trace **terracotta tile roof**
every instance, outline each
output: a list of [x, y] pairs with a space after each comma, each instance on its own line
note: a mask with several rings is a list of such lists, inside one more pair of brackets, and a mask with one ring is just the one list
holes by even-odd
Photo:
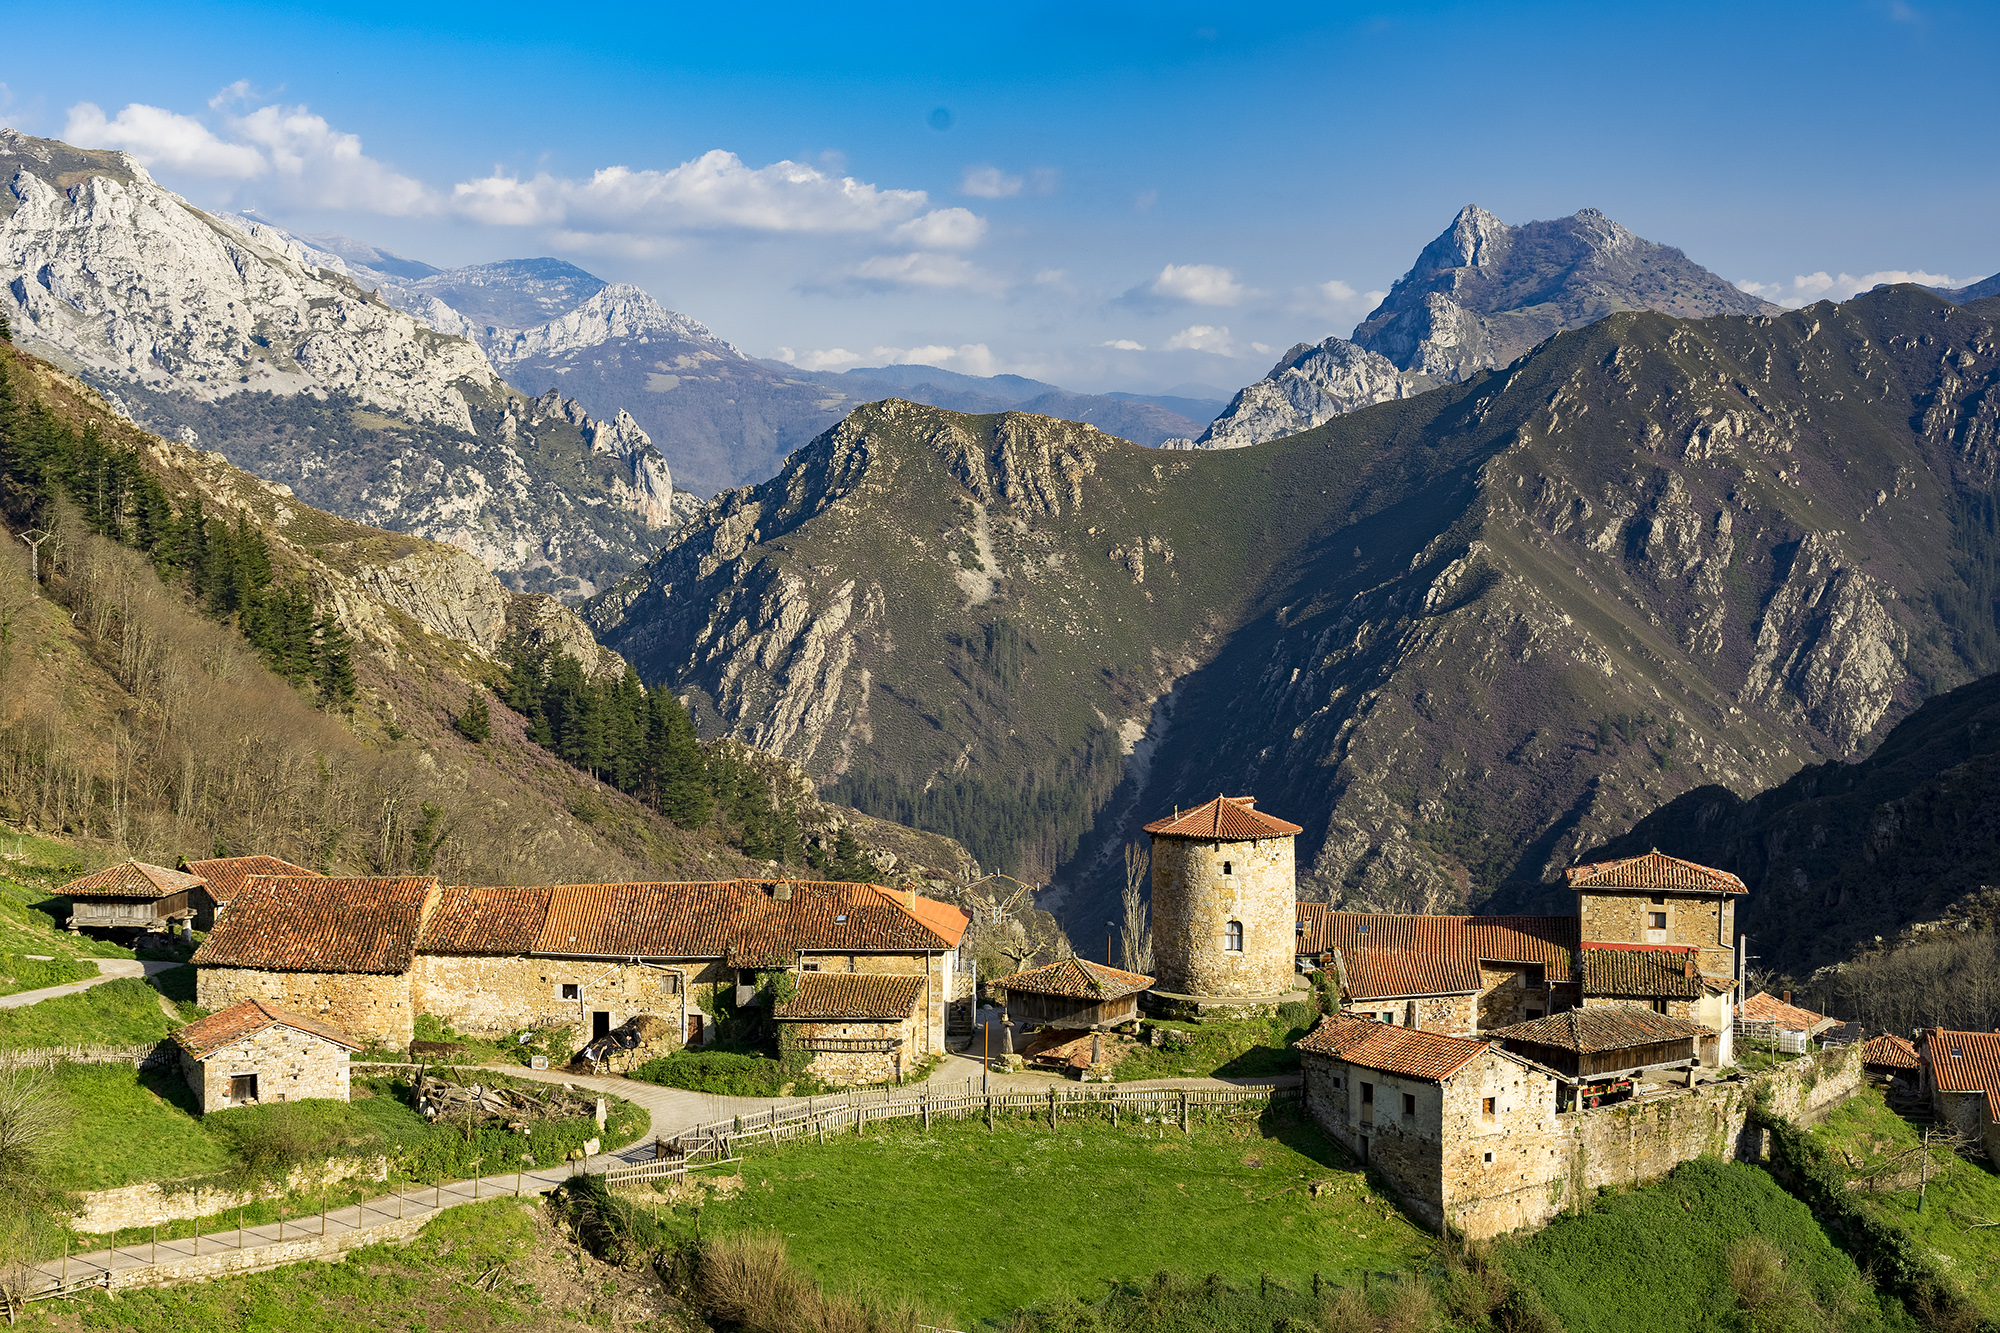
[[1707, 989], [1697, 964], [1698, 952], [1693, 946], [1640, 946], [1627, 948], [1586, 944], [1580, 951], [1583, 965], [1582, 993], [1587, 996], [1687, 999], [1701, 999]]
[[1484, 1042], [1360, 1019], [1345, 1014], [1331, 1016], [1295, 1045], [1301, 1051], [1327, 1055], [1372, 1069], [1441, 1083], [1487, 1048]]
[[995, 984], [1006, 990], [1038, 993], [1088, 1000], [1115, 999], [1145, 991], [1154, 984], [1154, 978], [1072, 957], [1055, 963], [998, 979]]
[[451, 886], [443, 888], [425, 924], [416, 948], [423, 953], [461, 955], [525, 955], [532, 952], [547, 917], [551, 892], [548, 888], [480, 887]]
[[330, 1025], [269, 1004], [254, 999], [243, 1001], [176, 1030], [172, 1035], [174, 1040], [199, 1060], [238, 1040], [275, 1025], [283, 1025], [324, 1039], [351, 1051], [362, 1049], [361, 1045]]
[[1346, 997], [1357, 1001], [1399, 997], [1475, 993], [1483, 989], [1478, 963], [1469, 957], [1418, 949], [1358, 947], [1337, 951], [1337, 971], [1344, 971]]
[[1633, 1005], [1617, 1004], [1575, 1009], [1487, 1032], [1488, 1037], [1504, 1041], [1516, 1041], [1578, 1053], [1600, 1053], [1680, 1039], [1717, 1035], [1711, 1028], [1692, 1021], [1664, 1015]]
[[250, 876], [316, 876], [317, 872], [268, 855], [254, 855], [189, 861], [183, 858], [179, 867], [184, 871], [199, 877], [205, 882], [208, 895], [214, 902], [227, 903], [244, 887]]
[[1351, 966], [1357, 950], [1399, 950], [1418, 956], [1402, 964], [1383, 962], [1380, 967], [1398, 966], [1412, 979], [1435, 973], [1435, 990], [1373, 991], [1372, 995], [1450, 993], [1479, 989], [1478, 962], [1540, 964], [1548, 981], [1563, 983], [1572, 980], [1572, 961], [1577, 942], [1577, 919], [1573, 916], [1443, 916], [1339, 912], [1320, 904], [1299, 903], [1299, 921], [1306, 926], [1296, 951], [1314, 957], [1339, 949]]
[[1760, 992], [1743, 1003], [1739, 1012], [1746, 1021], [1774, 1022], [1781, 1030], [1810, 1033], [1815, 1033], [1826, 1027], [1834, 1025], [1837, 1021], [1805, 1008], [1789, 1004], [1765, 992]]
[[1663, 854], [1655, 850], [1639, 856], [1613, 861], [1572, 866], [1566, 869], [1565, 877], [1571, 889], [1664, 889], [1713, 893], [1739, 894], [1748, 892], [1744, 882], [1734, 874]]
[[1922, 1062], [1928, 1066], [1935, 1086], [1943, 1092], [1986, 1092], [1989, 1118], [2000, 1120], [2000, 1033], [1925, 1029], [1917, 1046]]
[[439, 889], [435, 876], [390, 878], [273, 877], [253, 876], [191, 960], [195, 965], [232, 966], [295, 971], [392, 974], [408, 970], [427, 904]]
[[[681, 883], [559, 885], [551, 888], [548, 914], [533, 951], [540, 954], [609, 957], [723, 958], [732, 967], [764, 967], [788, 964], [798, 952], [939, 951], [955, 947], [969, 922], [963, 911], [919, 896], [875, 886], [840, 882], [737, 880]], [[780, 885], [789, 893], [785, 899], [775, 896]]]
[[922, 991], [922, 976], [809, 972], [801, 972], [795, 994], [774, 1010], [776, 1018], [791, 1020], [825, 1020], [896, 1021], [909, 1016]]
[[1257, 811], [1253, 808], [1255, 798], [1218, 796], [1214, 800], [1185, 811], [1177, 810], [1173, 816], [1156, 820], [1143, 827], [1148, 834], [1219, 840], [1253, 840], [1298, 834], [1303, 831], [1300, 826]]
[[1862, 1046], [1863, 1064], [1915, 1070], [1920, 1065], [1914, 1045], [1908, 1039], [1892, 1034], [1886, 1033], [1867, 1040]]
[[190, 890], [203, 882], [200, 877], [129, 859], [63, 885], [56, 891], [58, 895], [71, 898], [132, 898], [155, 899]]

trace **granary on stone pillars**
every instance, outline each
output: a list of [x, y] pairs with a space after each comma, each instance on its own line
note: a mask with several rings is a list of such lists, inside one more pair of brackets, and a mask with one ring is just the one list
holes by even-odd
[[1014, 1022], [1028, 1031], [1043, 1026], [1082, 1030], [1113, 1027], [1139, 1019], [1139, 996], [1152, 986], [1154, 978], [1073, 957], [997, 980], [994, 984], [1007, 994], [1007, 1011]]
[[1276, 1004], [1299, 987], [1295, 962], [1298, 929], [1294, 840], [1301, 827], [1255, 810], [1253, 797], [1222, 797], [1144, 826], [1152, 841], [1152, 922], [1157, 978], [1154, 995], [1171, 1005], [1200, 1012]]
[[202, 886], [200, 877], [129, 859], [60, 886], [56, 894], [71, 901], [72, 913], [66, 924], [72, 932], [85, 928], [163, 931], [177, 928], [194, 917], [193, 896]]

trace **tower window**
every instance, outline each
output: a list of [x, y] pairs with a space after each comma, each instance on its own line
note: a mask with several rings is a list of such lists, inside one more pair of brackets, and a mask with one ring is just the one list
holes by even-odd
[[1232, 861], [1225, 860], [1222, 864], [1221, 873], [1226, 876], [1232, 874]]
[[1239, 953], [1243, 951], [1244, 941], [1244, 929], [1242, 923], [1238, 921], [1229, 921], [1225, 930], [1225, 948], [1227, 952]]

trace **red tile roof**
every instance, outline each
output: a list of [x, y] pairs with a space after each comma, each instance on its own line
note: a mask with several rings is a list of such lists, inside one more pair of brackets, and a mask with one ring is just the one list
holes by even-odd
[[805, 1021], [847, 1020], [891, 1022], [909, 1017], [922, 991], [923, 977], [912, 975], [896, 975], [807, 972], [799, 973], [796, 992], [773, 1011], [778, 1019]]
[[1039, 993], [1088, 1000], [1115, 999], [1145, 991], [1154, 984], [1154, 978], [1073, 957], [1055, 963], [998, 979], [995, 984], [1006, 990]]
[[1863, 1045], [1862, 1052], [1864, 1065], [1870, 1065], [1914, 1070], [1920, 1066], [1915, 1046], [1908, 1039], [1892, 1034], [1886, 1033], [1867, 1040]]
[[295, 971], [392, 974], [408, 970], [427, 904], [439, 890], [435, 876], [393, 878], [255, 877], [234, 897], [229, 910], [194, 955], [193, 964]]
[[1338, 961], [1336, 972], [1344, 971], [1346, 996], [1353, 1000], [1371, 1000], [1415, 996], [1476, 993], [1483, 988], [1477, 960], [1440, 951], [1394, 948], [1355, 947], [1336, 951]]
[[1734, 874], [1663, 854], [1656, 851], [1620, 860], [1572, 866], [1565, 871], [1565, 877], [1571, 889], [1663, 889], [1712, 893], [1739, 894], [1748, 892], [1744, 882]]
[[1339, 949], [1350, 962], [1358, 950], [1399, 950], [1419, 956], [1399, 966], [1412, 978], [1435, 972], [1437, 989], [1392, 992], [1400, 994], [1449, 993], [1480, 989], [1476, 974], [1480, 962], [1541, 965], [1549, 982], [1572, 981], [1572, 960], [1577, 941], [1577, 919], [1573, 916], [1446, 916], [1336, 912], [1323, 904], [1299, 903], [1299, 920], [1306, 927], [1295, 949], [1300, 955], [1315, 957]]
[[1587, 996], [1688, 999], [1700, 999], [1707, 990], [1697, 964], [1698, 950], [1691, 946], [1651, 946], [1619, 947], [1587, 944], [1580, 950], [1583, 964], [1582, 993]]
[[197, 876], [129, 859], [65, 884], [56, 891], [58, 895], [71, 898], [124, 898], [157, 899], [189, 890], [203, 882]]
[[416, 949], [423, 953], [458, 955], [525, 955], [533, 951], [547, 916], [551, 892], [548, 888], [482, 887], [449, 886], [442, 889], [426, 921]]
[[1295, 1044], [1300, 1051], [1330, 1056], [1372, 1069], [1437, 1082], [1443, 1081], [1488, 1048], [1484, 1042], [1360, 1019], [1345, 1014], [1328, 1017], [1310, 1034]]
[[1253, 840], [1299, 834], [1303, 829], [1299, 826], [1253, 809], [1255, 797], [1220, 797], [1186, 811], [1177, 810], [1172, 817], [1159, 819], [1144, 826], [1144, 831], [1150, 834], [1226, 841]]
[[1578, 1053], [1594, 1053], [1612, 1051], [1680, 1039], [1717, 1035], [1713, 1029], [1692, 1021], [1661, 1014], [1634, 1005], [1620, 1004], [1592, 1006], [1571, 1010], [1503, 1028], [1487, 1031], [1487, 1037], [1509, 1042], [1516, 1041]]
[[[960, 910], [916, 895], [871, 885], [840, 882], [735, 880], [685, 883], [559, 885], [552, 888], [548, 916], [534, 947], [534, 953], [602, 957], [721, 958], [736, 967], [768, 967], [789, 963], [798, 952], [942, 951], [956, 946], [970, 920]], [[781, 885], [788, 897], [775, 896]]]
[[1773, 1022], [1782, 1030], [1809, 1033], [1815, 1033], [1826, 1027], [1835, 1025], [1837, 1021], [1805, 1008], [1787, 1003], [1762, 991], [1743, 1003], [1739, 1012], [1746, 1021]]
[[2000, 1120], [2000, 1033], [1925, 1029], [1917, 1047], [1921, 1059], [1930, 1068], [1932, 1081], [1939, 1090], [1951, 1092], [1984, 1092], [1987, 1098], [1989, 1119]]
[[362, 1049], [361, 1045], [329, 1024], [253, 999], [243, 1001], [176, 1030], [172, 1035], [175, 1041], [197, 1059], [201, 1059], [240, 1039], [275, 1025], [282, 1025], [326, 1040], [351, 1051]]
[[227, 903], [244, 888], [250, 876], [316, 876], [317, 872], [268, 855], [253, 855], [189, 861], [183, 858], [180, 869], [205, 880], [207, 894], [214, 902]]

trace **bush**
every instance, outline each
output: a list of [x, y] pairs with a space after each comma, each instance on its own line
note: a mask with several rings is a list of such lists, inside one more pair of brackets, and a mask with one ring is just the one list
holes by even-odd
[[717, 1050], [693, 1051], [683, 1050], [646, 1062], [631, 1072], [630, 1077], [665, 1086], [724, 1095], [755, 1097], [778, 1097], [787, 1080], [780, 1061], [766, 1056]]

